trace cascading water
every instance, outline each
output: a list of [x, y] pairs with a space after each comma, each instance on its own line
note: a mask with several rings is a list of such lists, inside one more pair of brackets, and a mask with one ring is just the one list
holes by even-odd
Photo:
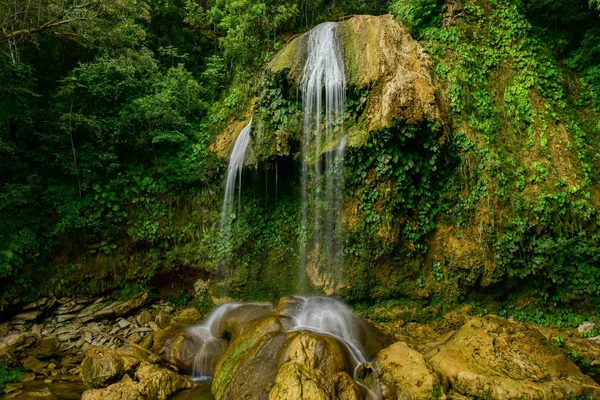
[[214, 373], [216, 366], [226, 349], [226, 343], [221, 337], [219, 330], [222, 318], [230, 311], [240, 306], [240, 304], [232, 303], [225, 304], [215, 309], [202, 324], [188, 328], [191, 334], [195, 336], [197, 340], [201, 342], [199, 350], [194, 360], [194, 379], [201, 381], [211, 379]]
[[302, 287], [307, 265], [309, 250], [313, 254], [310, 263], [315, 266], [328, 268], [338, 282], [343, 262], [341, 218], [343, 199], [343, 179], [345, 140], [343, 129], [345, 94], [345, 77], [343, 57], [336, 36], [337, 23], [329, 22], [317, 26], [309, 32], [308, 47], [308, 57], [305, 63], [301, 85], [303, 108], [302, 224], [303, 240], [301, 252], [302, 256], [301, 285]]
[[225, 238], [230, 235], [233, 206], [235, 193], [236, 181], [238, 182], [238, 215], [239, 213], [241, 192], [242, 174], [245, 157], [250, 146], [250, 134], [252, 123], [252, 118], [247, 125], [242, 130], [238, 136], [231, 153], [227, 171], [221, 218], [221, 237]]

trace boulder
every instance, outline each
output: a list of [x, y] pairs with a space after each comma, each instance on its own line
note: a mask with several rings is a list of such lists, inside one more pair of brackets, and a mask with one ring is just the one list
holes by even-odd
[[117, 301], [107, 305], [103, 303], [94, 303], [87, 307], [78, 314], [77, 317], [81, 322], [97, 321], [105, 319], [112, 319], [129, 314], [143, 306], [150, 298], [150, 294], [147, 292], [142, 292], [130, 299], [131, 300], [123, 301]]
[[394, 400], [406, 399], [421, 400], [427, 400], [433, 397], [435, 393], [439, 394], [438, 399], [443, 399], [444, 385], [442, 380], [438, 374], [433, 371], [426, 361], [422, 354], [412, 349], [405, 342], [399, 342], [379, 352], [373, 364], [373, 367], [379, 380], [382, 395], [385, 399]]
[[101, 388], [120, 379], [124, 373], [124, 364], [122, 359], [116, 351], [109, 349], [105, 349], [94, 347], [90, 347], [87, 351], [81, 365], [81, 377], [85, 386], [92, 388]]
[[492, 315], [482, 318], [473, 318], [457, 331], [450, 334], [438, 347], [439, 351], [428, 360], [435, 371], [446, 378], [454, 391], [460, 394], [477, 398], [498, 399], [521, 398], [538, 399], [585, 397], [600, 398], [600, 387], [589, 377], [583, 374], [575, 364], [571, 361], [558, 349], [549, 345], [543, 335], [532, 326], [508, 321]]
[[182, 326], [186, 327], [192, 325], [197, 324], [201, 321], [202, 315], [194, 308], [189, 308], [183, 310], [173, 317], [171, 321], [171, 325]]
[[123, 380], [108, 387], [103, 389], [95, 389], [89, 390], [83, 393], [82, 400], [165, 400], [171, 395], [180, 390], [191, 388], [193, 385], [183, 377], [171, 371], [153, 364], [144, 362], [138, 367], [133, 380], [126, 374]]
[[141, 312], [136, 318], [137, 323], [141, 326], [143, 326], [152, 321], [153, 321], [153, 318], [150, 312], [146, 310], [145, 310]]
[[53, 335], [49, 335], [42, 338], [37, 348], [30, 350], [28, 354], [32, 356], [38, 357], [45, 358], [52, 356], [58, 350], [59, 344], [57, 337]]
[[39, 374], [43, 373], [45, 368], [48, 366], [48, 362], [43, 362], [36, 358], [32, 356], [29, 356], [21, 361], [22, 365], [28, 370]]
[[[273, 308], [271, 304], [244, 304], [229, 311], [223, 316], [219, 325], [219, 331], [223, 333], [226, 332], [226, 335], [232, 339], [236, 338], [243, 333], [244, 329], [248, 327], [252, 321], [269, 316], [273, 314]], [[224, 336], [222, 334], [218, 336]]]
[[302, 332], [293, 332], [288, 334], [285, 342], [279, 352], [277, 363], [278, 368], [274, 386], [269, 394], [269, 400], [280, 400], [296, 398], [317, 399], [345, 398], [357, 400], [361, 398], [358, 388], [348, 373], [352, 371], [345, 348], [334, 338], [307, 331]]
[[171, 315], [162, 310], [157, 313], [155, 318], [154, 321], [160, 329], [164, 329], [170, 325], [172, 319]]
[[201, 338], [191, 332], [188, 328], [184, 327], [171, 326], [166, 329], [157, 332], [152, 349], [152, 351], [158, 355], [164, 360], [176, 366], [181, 370], [187, 372], [193, 372], [194, 360], [204, 342]]

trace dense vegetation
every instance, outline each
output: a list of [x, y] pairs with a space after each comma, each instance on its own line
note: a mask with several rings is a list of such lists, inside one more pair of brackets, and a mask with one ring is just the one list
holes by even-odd
[[[5, 300], [51, 290], [58, 294], [99, 293], [114, 288], [128, 289], [214, 273], [224, 253], [236, 260], [231, 288], [249, 297], [279, 296], [293, 291], [294, 270], [284, 268], [297, 260], [298, 190], [293, 173], [275, 189], [274, 171], [280, 163], [294, 169], [295, 141], [268, 143], [278, 151], [261, 153], [255, 180], [262, 190], [246, 190], [245, 206], [235, 222], [236, 235], [226, 247], [219, 239], [217, 226], [224, 162], [210, 148], [217, 133], [247, 108], [249, 99], [258, 91], [262, 68], [290, 37], [321, 22], [360, 13], [391, 13], [406, 25], [433, 57], [435, 72], [449, 104], [450, 134], [445, 134], [437, 127], [400, 125], [372, 136], [366, 147], [348, 152], [348, 194], [359, 202], [360, 223], [348, 231], [346, 248], [356, 285], [346, 296], [355, 300], [442, 296], [460, 301], [482, 291], [513, 304], [523, 295], [534, 298], [534, 309], [585, 300], [586, 307], [595, 307], [600, 289], [600, 229], [597, 225], [600, 196], [600, 33], [597, 2], [554, 0], [491, 0], [301, 1], [75, 0], [57, 3], [47, 0], [35, 4], [0, 0], [0, 246], [0, 282]], [[293, 131], [300, 107], [295, 92], [280, 82], [268, 81], [262, 98], [264, 117], [274, 131]], [[442, 226], [466, 246], [473, 237], [483, 251], [466, 259], [448, 259], [440, 253], [434, 228]], [[360, 96], [349, 89], [348, 99], [349, 118], [361, 118]], [[377, 266], [385, 265], [389, 279], [378, 280]]]

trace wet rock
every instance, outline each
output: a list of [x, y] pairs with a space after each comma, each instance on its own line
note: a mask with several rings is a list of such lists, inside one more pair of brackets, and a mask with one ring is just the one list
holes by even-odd
[[202, 339], [190, 332], [187, 328], [172, 326], [157, 333], [156, 339], [152, 348], [152, 351], [157, 354], [164, 360], [176, 366], [183, 371], [193, 372], [194, 360], [203, 343]]
[[19, 379], [20, 382], [28, 382], [34, 380], [36, 377], [35, 373], [31, 372], [27, 372], [29, 373], [24, 373]]
[[41, 374], [48, 365], [48, 363], [44, 362], [41, 361], [34, 357], [31, 356], [26, 358], [21, 361], [22, 365], [28, 370]]
[[358, 388], [348, 373], [352, 369], [347, 357], [345, 348], [334, 338], [306, 331], [304, 332], [294, 332], [287, 335], [286, 342], [281, 350], [277, 361], [278, 369], [275, 384], [269, 395], [269, 400], [279, 400], [295, 398], [328, 399], [335, 398], [360, 399]]
[[417, 400], [427, 400], [431, 398], [434, 393], [440, 394], [440, 399], [445, 398], [441, 396], [444, 391], [444, 385], [438, 374], [433, 371], [426, 361], [422, 354], [412, 349], [405, 342], [398, 342], [383, 350], [378, 354], [373, 366], [379, 378], [383, 397], [390, 400], [398, 400], [407, 398]]
[[219, 336], [222, 336], [225, 331], [231, 339], [237, 338], [252, 321], [272, 315], [274, 310], [271, 304], [244, 304], [229, 311], [223, 316], [219, 325]]
[[291, 327], [291, 323], [285, 318], [272, 316], [255, 321], [251, 324], [244, 334], [232, 341], [229, 345], [224, 355], [217, 365], [211, 390], [216, 399], [222, 399], [230, 382], [236, 373], [244, 364], [248, 352], [258, 344], [264, 342], [264, 337], [270, 336], [284, 332], [287, 328]]
[[13, 393], [16, 392], [21, 392], [21, 390], [23, 387], [23, 383], [9, 383], [5, 385], [4, 393], [7, 394]]
[[577, 366], [556, 349], [544, 344], [545, 338], [540, 332], [531, 326], [507, 321], [498, 317], [490, 316], [483, 318], [473, 318], [457, 331], [449, 335], [443, 343], [439, 345], [439, 352], [429, 359], [430, 364], [436, 372], [447, 378], [454, 391], [463, 395], [479, 398], [501, 399], [516, 398], [558, 398], [584, 396], [600, 398], [600, 387], [589, 377], [584, 375]]
[[42, 398], [44, 397], [48, 397], [52, 396], [52, 393], [48, 387], [42, 389], [34, 391], [29, 391], [27, 394], [32, 397], [38, 397]]
[[97, 388], [104, 387], [122, 377], [124, 372], [122, 359], [114, 350], [92, 347], [88, 349], [81, 365], [81, 377], [85, 385], [91, 388]]

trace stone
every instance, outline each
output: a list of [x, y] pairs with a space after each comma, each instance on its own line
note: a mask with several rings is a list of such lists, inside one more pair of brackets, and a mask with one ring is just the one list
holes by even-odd
[[153, 364], [144, 362], [138, 367], [133, 380], [126, 374], [122, 381], [112, 385], [104, 389], [94, 389], [83, 392], [82, 400], [135, 400], [150, 399], [165, 400], [173, 394], [181, 390], [191, 388], [193, 385], [185, 378], [171, 371]]
[[26, 372], [28, 373], [24, 373], [19, 379], [20, 382], [28, 382], [34, 380], [36, 377], [35, 373], [31, 372]]
[[43, 337], [39, 343], [38, 347], [28, 352], [29, 355], [37, 357], [44, 358], [50, 357], [56, 353], [59, 347], [59, 341], [56, 336], [52, 335]]
[[32, 397], [38, 397], [42, 398], [44, 397], [48, 397], [52, 396], [52, 393], [49, 388], [46, 387], [39, 390], [33, 391], [29, 391], [27, 394]]
[[148, 326], [155, 332], [159, 330], [160, 329], [157, 324], [152, 321], [150, 321], [149, 323], [148, 321]]
[[131, 325], [131, 323], [125, 319], [121, 318], [122, 319], [118, 319], [117, 322], [118, 326], [122, 329], [126, 328]]
[[145, 336], [144, 336], [142, 340], [139, 344], [140, 346], [144, 348], [149, 349], [153, 346], [154, 342], [154, 338], [153, 335], [149, 334]]
[[43, 362], [32, 356], [30, 356], [20, 361], [22, 365], [27, 369], [36, 373], [40, 374], [44, 372], [44, 370], [48, 365], [48, 363], [44, 362]]
[[183, 310], [173, 317], [171, 323], [172, 325], [187, 326], [198, 324], [201, 320], [201, 314], [194, 308], [189, 308]]
[[405, 342], [398, 342], [378, 353], [372, 367], [376, 372], [379, 378], [383, 397], [390, 400], [398, 400], [407, 398], [415, 400], [429, 400], [433, 393], [439, 393], [441, 399], [445, 389], [445, 385], [439, 375], [430, 367], [422, 354], [412, 349]]
[[488, 316], [483, 318], [474, 318], [470, 320], [457, 331], [449, 334], [439, 346], [439, 351], [428, 360], [433, 370], [445, 378], [454, 391], [462, 395], [480, 398], [502, 399], [515, 398], [562, 398], [584, 396], [600, 399], [600, 387], [589, 377], [583, 374], [576, 365], [561, 352], [547, 344], [545, 337], [537, 330], [529, 325], [508, 321], [495, 316]]
[[91, 347], [87, 351], [81, 365], [81, 377], [83, 382], [87, 387], [94, 388], [100, 388], [118, 380], [122, 377], [124, 372], [123, 367], [123, 360], [114, 350]]
[[180, 370], [188, 372], [193, 372], [194, 360], [204, 342], [201, 338], [191, 332], [187, 328], [172, 326], [170, 327], [157, 333], [152, 350], [156, 354], [157, 354], [164, 360], [174, 365]]
[[136, 344], [137, 344], [142, 341], [142, 338], [139, 333], [135, 332], [133, 334], [129, 335], [127, 339], [132, 342]]
[[160, 329], [164, 329], [170, 325], [172, 317], [167, 313], [166, 312], [161, 310], [157, 313], [155, 318], [154, 321], [156, 324]]
[[99, 321], [106, 319], [113, 319], [127, 314], [140, 308], [150, 299], [150, 294], [147, 292], [142, 292], [130, 299], [131, 300], [123, 301], [117, 301], [111, 304], [104, 306], [105, 305], [97, 306], [102, 303], [95, 303], [85, 308], [78, 316], [78, 317], [82, 322]]
[[19, 391], [23, 388], [23, 383], [9, 383], [5, 385], [4, 393], [7, 394], [8, 394]]
[[333, 398], [360, 399], [359, 389], [347, 372], [352, 369], [346, 354], [346, 350], [342, 344], [332, 337], [305, 331], [303, 332], [293, 332], [287, 335], [286, 342], [279, 351], [277, 363], [278, 369], [275, 384], [269, 394], [269, 400], [282, 400], [296, 398], [319, 399], [327, 400]]
[[142, 326], [146, 325], [147, 323], [152, 321], [153, 320], [152, 315], [149, 311], [145, 310], [144, 309], [136, 318], [136, 320], [139, 325]]
[[580, 324], [577, 329], [580, 334], [585, 334], [590, 332], [595, 328], [596, 324], [592, 322], [585, 322], [581, 324]]
[[30, 311], [21, 313], [18, 314], [13, 317], [12, 321], [31, 321], [35, 320], [42, 314], [42, 310], [34, 310]]
[[274, 311], [271, 304], [245, 304], [231, 310], [224, 314], [219, 325], [219, 332], [227, 332], [233, 340], [243, 333], [243, 330], [250, 325], [252, 321], [272, 315]]

